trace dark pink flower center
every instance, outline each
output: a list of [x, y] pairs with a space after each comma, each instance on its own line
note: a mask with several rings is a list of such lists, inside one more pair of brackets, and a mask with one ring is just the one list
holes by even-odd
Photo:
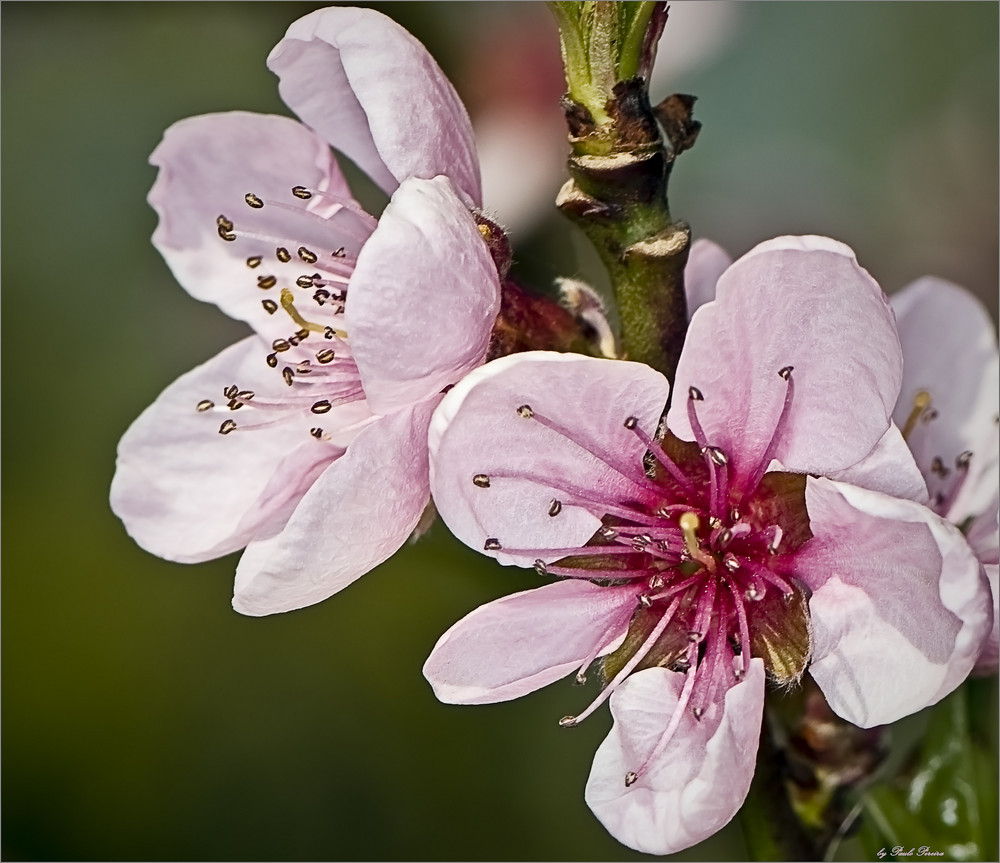
[[[528, 404], [518, 407], [520, 417], [543, 425], [599, 459], [631, 483], [629, 496], [609, 499], [601, 488], [580, 489], [567, 484], [550, 504], [549, 516], [555, 518], [567, 507], [582, 507], [601, 518], [603, 525], [585, 547], [558, 549], [502, 549], [512, 555], [539, 555], [534, 565], [538, 573], [591, 580], [617, 590], [634, 590], [637, 605], [611, 627], [576, 675], [579, 683], [601, 649], [626, 627], [625, 641], [602, 661], [606, 687], [584, 712], [561, 720], [562, 726], [573, 726], [589, 716], [631, 672], [658, 665], [687, 675], [676, 710], [654, 752], [625, 779], [630, 786], [667, 744], [686, 709], [698, 718], [746, 673], [751, 656], [761, 656], [772, 678], [782, 683], [796, 682], [805, 668], [809, 648], [805, 589], [793, 578], [795, 552], [811, 538], [805, 507], [805, 476], [767, 471], [785, 424], [794, 391], [791, 366], [778, 372], [787, 385], [786, 396], [769, 445], [756, 465], [742, 473], [735, 471], [728, 454], [708, 439], [697, 416], [702, 393], [692, 386], [688, 394], [689, 419], [696, 441], [683, 442], [667, 431], [657, 440], [632, 417], [624, 418], [623, 425], [644, 443], [645, 453], [638, 464], [626, 465], [575, 440], [572, 434]], [[478, 474], [472, 481], [484, 489], [499, 478]], [[487, 539], [486, 550], [501, 550], [500, 539]]]

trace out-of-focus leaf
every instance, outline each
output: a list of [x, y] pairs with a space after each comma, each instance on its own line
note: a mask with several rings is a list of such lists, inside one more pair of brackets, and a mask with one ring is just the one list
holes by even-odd
[[971, 680], [933, 709], [925, 737], [917, 752], [897, 778], [867, 791], [863, 801], [864, 821], [861, 839], [868, 853], [881, 859], [937, 855], [950, 860], [984, 860], [997, 858], [997, 763], [992, 753], [986, 717], [977, 714], [990, 711], [989, 702], [996, 682]]

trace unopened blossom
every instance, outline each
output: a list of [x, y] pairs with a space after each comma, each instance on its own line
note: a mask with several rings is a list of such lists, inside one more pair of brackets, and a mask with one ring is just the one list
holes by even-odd
[[970, 293], [948, 281], [924, 276], [892, 296], [904, 359], [902, 388], [893, 419], [901, 427], [930, 490], [930, 508], [961, 528], [990, 581], [994, 606], [994, 622], [976, 666], [977, 672], [996, 672], [1000, 658], [998, 654], [1000, 531], [998, 527], [1000, 472], [998, 417], [1000, 410], [1000, 362], [995, 329], [985, 309]]
[[[194, 563], [246, 548], [237, 568], [233, 605], [241, 613], [259, 615], [299, 608], [327, 598], [394, 553], [410, 535], [429, 502], [426, 432], [441, 391], [483, 361], [499, 303], [498, 270], [471, 209], [481, 202], [471, 125], [454, 90], [424, 48], [390, 19], [370, 10], [330, 7], [295, 22], [268, 59], [286, 103], [305, 121], [239, 112], [194, 117], [171, 126], [150, 160], [160, 171], [148, 199], [160, 217], [153, 241], [186, 291], [250, 325], [254, 333], [177, 380], [140, 416], [120, 441], [111, 505], [140, 546], [171, 560]], [[366, 213], [353, 198], [329, 145], [358, 163], [392, 197], [379, 220]]]
[[[665, 425], [660, 420], [671, 389], [661, 374], [641, 364], [535, 352], [503, 358], [471, 373], [439, 405], [430, 428], [432, 487], [440, 514], [459, 539], [508, 565], [532, 566], [552, 583], [497, 600], [472, 612], [441, 637], [424, 666], [425, 675], [443, 702], [486, 703], [518, 697], [572, 673], [581, 684], [598, 659], [604, 686], [588, 707], [560, 721], [575, 726], [609, 698], [615, 726], [597, 752], [585, 794], [589, 806], [617, 840], [647, 853], [671, 853], [701, 841], [727, 823], [745, 799], [754, 769], [767, 678], [778, 686], [794, 685], [808, 669], [839, 716], [864, 727], [888, 723], [940, 700], [968, 675], [991, 620], [989, 592], [977, 561], [958, 529], [923, 505], [927, 490], [891, 414], [899, 393], [903, 363], [891, 311], [879, 287], [844, 245], [819, 237], [783, 237], [758, 246], [722, 273], [715, 300], [702, 304], [691, 320]], [[703, 247], [701, 278], [711, 280], [712, 247]]]

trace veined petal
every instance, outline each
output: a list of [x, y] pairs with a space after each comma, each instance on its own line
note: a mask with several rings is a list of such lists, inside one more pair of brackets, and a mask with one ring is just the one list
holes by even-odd
[[423, 45], [391, 19], [373, 10], [345, 7], [333, 7], [315, 11], [294, 22], [268, 57], [268, 67], [280, 77], [279, 90], [285, 103], [307, 124], [324, 136], [331, 145], [351, 158], [390, 195], [404, 178], [449, 175], [470, 206], [481, 206], [480, 175], [471, 123], [457, 93]]
[[437, 393], [483, 362], [499, 306], [500, 289], [496, 268], [476, 224], [445, 176], [428, 180], [410, 179], [403, 182], [386, 208], [377, 227], [360, 254], [351, 281], [344, 319], [369, 404], [377, 413], [386, 413]]
[[813, 638], [813, 659], [810, 671], [837, 714], [863, 728], [888, 723], [937, 702], [963, 681], [971, 669], [993, 620], [990, 593], [979, 562], [957, 528], [918, 504], [830, 480], [809, 478], [805, 492], [813, 539], [796, 554], [795, 571], [813, 591], [809, 604]]
[[[227, 403], [220, 390], [235, 380], [253, 387], [266, 371], [261, 342], [253, 336], [232, 346], [171, 384], [134, 422], [119, 443], [116, 473], [111, 486], [111, 506], [139, 545], [158, 556], [185, 563], [211, 559], [242, 548], [254, 537], [276, 532], [318, 472], [341, 455], [343, 447], [310, 439], [306, 423], [289, 423], [219, 435], [220, 422], [231, 417], [241, 421], [254, 409], [246, 407], [236, 412], [195, 409], [202, 400], [211, 399], [222, 405]], [[359, 418], [357, 406], [350, 407], [345, 413], [351, 423]], [[336, 421], [341, 412], [336, 410], [326, 419]]]
[[686, 709], [674, 735], [656, 761], [647, 768], [629, 788], [623, 780], [627, 772], [635, 771], [654, 750], [677, 705], [686, 675], [661, 668], [643, 670], [626, 679], [612, 695], [609, 703], [616, 723], [596, 754], [585, 794], [588, 805], [615, 838], [630, 847], [648, 854], [671, 854], [698, 843], [722, 828], [736, 814], [746, 797], [754, 770], [764, 701], [764, 668], [762, 659], [752, 659], [745, 679], [727, 690], [724, 697], [711, 704], [699, 721]]
[[[794, 394], [773, 454], [788, 470], [822, 474], [850, 467], [868, 454], [884, 434], [899, 391], [902, 360], [892, 314], [878, 285], [857, 262], [849, 247], [823, 237], [782, 237], [762, 243], [731, 266], [718, 281], [716, 301], [702, 306], [693, 316], [678, 367], [675, 389], [685, 394], [692, 385], [702, 392], [705, 400], [698, 403], [698, 417], [711, 444], [721, 447], [734, 463], [737, 477], [752, 474], [767, 450], [781, 413], [788, 385], [778, 371], [793, 366]], [[684, 399], [677, 399], [669, 414], [670, 429], [683, 439], [694, 439]]]
[[699, 307], [715, 299], [717, 283], [722, 274], [732, 265], [732, 259], [723, 248], [708, 239], [699, 239], [692, 244], [684, 273], [688, 315], [689, 319]]
[[320, 602], [352, 583], [398, 550], [416, 526], [428, 501], [426, 431], [434, 403], [429, 401], [378, 419], [361, 432], [344, 455], [313, 482], [278, 536], [249, 544], [237, 568], [233, 607], [242, 614], [259, 616], [292, 610]]
[[566, 580], [507, 596], [478, 608], [449, 629], [437, 642], [422, 670], [441, 702], [460, 704], [492, 703], [517, 698], [551, 683], [580, 667], [587, 657], [614, 649], [623, 637], [637, 602], [637, 590], [631, 586], [605, 587], [585, 581]]
[[[232, 317], [242, 320], [270, 338], [294, 327], [282, 312], [272, 317], [262, 307], [263, 299], [277, 300], [277, 290], [258, 290], [258, 277], [274, 276], [291, 285], [306, 265], [286, 274], [287, 267], [296, 267], [296, 257], [286, 265], [276, 259], [276, 248], [288, 243], [293, 257], [299, 243], [307, 243], [319, 254], [346, 246], [355, 252], [361, 243], [342, 232], [335, 223], [304, 215], [308, 207], [290, 193], [294, 186], [301, 185], [354, 201], [327, 143], [310, 130], [289, 118], [240, 112], [190, 117], [171, 126], [149, 160], [160, 171], [147, 199], [161, 219], [152, 239], [182, 286], [195, 298], [214, 303]], [[234, 223], [238, 235], [247, 229], [270, 239], [241, 236], [229, 243], [219, 236], [217, 220], [221, 215]], [[291, 203], [302, 215], [274, 205], [251, 209], [244, 198], [250, 192], [262, 200]], [[318, 196], [309, 204], [321, 212], [324, 205]], [[247, 258], [261, 257], [261, 263], [251, 268]]]
[[858, 486], [892, 496], [912, 500], [918, 503], [926, 503], [928, 499], [926, 483], [907, 445], [895, 423], [891, 423], [889, 428], [872, 451], [858, 463], [840, 471], [832, 471], [826, 476], [830, 479]]
[[947, 470], [954, 470], [954, 458], [965, 451], [970, 451], [969, 475], [947, 515], [955, 524], [982, 513], [996, 491], [1000, 475], [996, 417], [1000, 408], [1000, 362], [995, 329], [984, 307], [972, 294], [949, 282], [926, 276], [908, 285], [890, 299], [896, 317], [904, 358], [902, 387], [894, 415], [897, 424], [906, 424], [918, 392], [928, 392], [936, 419], [918, 425], [910, 438], [918, 464], [928, 473], [933, 459], [939, 457]]
[[642, 364], [545, 352], [526, 352], [498, 359], [470, 373], [447, 394], [433, 417], [429, 437], [431, 456], [431, 487], [440, 514], [455, 535], [472, 548], [484, 549], [487, 538], [498, 540], [502, 548], [534, 550], [521, 554], [486, 548], [503, 564], [531, 565], [545, 550], [577, 546], [589, 540], [600, 525], [603, 502], [623, 502], [641, 493], [641, 460], [646, 446], [623, 424], [631, 415], [648, 436], [654, 434], [670, 389], [665, 377]]

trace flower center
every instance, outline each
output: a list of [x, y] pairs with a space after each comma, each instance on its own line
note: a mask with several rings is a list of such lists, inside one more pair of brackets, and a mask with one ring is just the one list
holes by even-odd
[[[196, 411], [207, 414], [227, 412], [217, 432], [224, 435], [298, 421], [316, 441], [332, 440], [317, 419], [344, 405], [362, 402], [365, 397], [357, 367], [351, 355], [348, 336], [341, 323], [357, 255], [348, 250], [348, 243], [359, 249], [374, 230], [376, 221], [349, 200], [319, 189], [296, 186], [291, 189], [291, 202], [265, 200], [250, 191], [244, 198], [248, 211], [237, 223], [222, 214], [216, 220], [216, 232], [224, 242], [239, 245], [249, 271], [247, 291], [266, 294], [261, 298], [262, 317], [258, 332], [281, 333], [271, 318], [281, 313], [289, 319], [288, 331], [272, 339], [263, 352], [263, 360], [274, 373], [274, 383], [265, 394], [230, 383], [222, 387], [223, 403], [219, 405], [209, 397], [196, 404]], [[247, 423], [232, 417], [232, 413], [246, 406], [256, 415]], [[339, 432], [350, 431], [351, 423], [337, 422]], [[356, 428], [366, 420], [359, 416]]]
[[[586, 545], [575, 549], [504, 549], [511, 555], [538, 555], [534, 565], [538, 573], [585, 579], [635, 593], [636, 606], [610, 627], [592, 656], [586, 658], [576, 676], [580, 683], [604, 646], [627, 625], [625, 641], [601, 662], [605, 688], [583, 712], [559, 721], [564, 728], [577, 725], [597, 708], [631, 672], [657, 666], [687, 675], [677, 707], [654, 752], [625, 779], [631, 786], [667, 743], [687, 709], [698, 719], [747, 672], [751, 656], [762, 657], [771, 678], [783, 684], [797, 683], [807, 664], [809, 649], [806, 592], [793, 578], [795, 552], [812, 537], [805, 506], [805, 476], [779, 472], [766, 472], [782, 432], [794, 392], [791, 366], [779, 370], [788, 389], [770, 441], [757, 465], [741, 474], [733, 470], [728, 454], [708, 440], [696, 414], [704, 395], [693, 386], [688, 395], [688, 413], [696, 441], [683, 442], [668, 431], [655, 441], [632, 416], [625, 419], [622, 426], [642, 441], [646, 452], [639, 464], [627, 464], [578, 441], [567, 431], [528, 404], [516, 409], [521, 418], [540, 424], [603, 462], [626, 480], [630, 490], [626, 499], [604, 500], [600, 489], [581, 489], [566, 484], [549, 506], [548, 517], [557, 517], [567, 507], [583, 507], [602, 519], [602, 527]], [[472, 482], [482, 489], [504, 479], [501, 475], [476, 474]], [[498, 537], [487, 539], [486, 550], [503, 549]]]

